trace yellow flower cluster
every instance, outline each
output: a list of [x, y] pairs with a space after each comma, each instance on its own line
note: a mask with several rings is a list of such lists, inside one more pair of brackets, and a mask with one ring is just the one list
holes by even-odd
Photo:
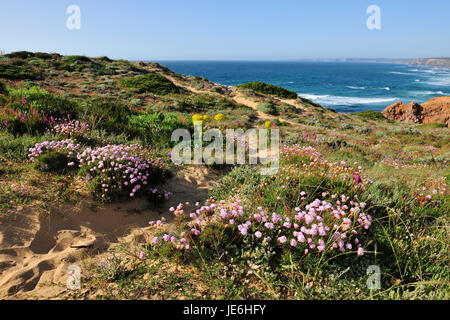
[[214, 116], [214, 118], [215, 120], [220, 122], [224, 120], [225, 120], [225, 116], [221, 113], [220, 113]]
[[[199, 114], [194, 114], [192, 117], [193, 124], [194, 123], [199, 121], [202, 122], [207, 122], [211, 120], [210, 116], [206, 114], [203, 115]], [[214, 115], [214, 119], [219, 122], [225, 120], [225, 116], [221, 113]]]
[[199, 121], [203, 121], [203, 116], [200, 114], [194, 114], [192, 117], [193, 124], [194, 123]]

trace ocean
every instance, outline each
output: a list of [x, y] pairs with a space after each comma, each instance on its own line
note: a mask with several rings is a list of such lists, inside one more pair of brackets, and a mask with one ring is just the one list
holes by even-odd
[[414, 101], [420, 103], [424, 102], [433, 97], [444, 95], [450, 95], [450, 69], [444, 69], [409, 65], [378, 63], [330, 62], [256, 62], [206, 61], [157, 61], [178, 73], [195, 76], [201, 76], [218, 83], [225, 85], [235, 85], [252, 81], [260, 81], [287, 88], [312, 101], [340, 112], [357, 112], [367, 110], [381, 111], [387, 106], [400, 100], [404, 103]]

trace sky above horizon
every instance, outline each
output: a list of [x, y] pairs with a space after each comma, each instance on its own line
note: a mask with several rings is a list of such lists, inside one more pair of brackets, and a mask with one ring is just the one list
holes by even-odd
[[[7, 52], [23, 50], [99, 56], [105, 55], [115, 59], [144, 60], [281, 60], [343, 58], [395, 58], [450, 57], [450, 0], [423, 1], [417, 0], [322, 0], [318, 1], [290, 0], [229, 0], [225, 1], [205, 0], [130, 0], [126, 1], [106, 0], [41, 0], [37, 1], [21, 0], [8, 1], [0, 0], [0, 50]], [[66, 27], [66, 20], [72, 15], [65, 12], [70, 5], [77, 5], [81, 11], [81, 29], [71, 30]], [[369, 30], [365, 24], [370, 15], [365, 10], [371, 5], [377, 5], [380, 9], [381, 30]]]

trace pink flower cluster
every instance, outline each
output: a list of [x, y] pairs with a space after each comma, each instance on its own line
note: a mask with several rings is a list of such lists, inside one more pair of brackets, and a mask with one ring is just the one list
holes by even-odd
[[292, 158], [300, 156], [305, 156], [309, 157], [311, 161], [317, 161], [317, 160], [322, 158], [322, 154], [315, 149], [315, 148], [311, 146], [306, 147], [296, 144], [292, 144], [294, 145], [283, 145], [280, 151], [280, 154], [289, 160]]
[[5, 129], [6, 129], [6, 126], [7, 128], [9, 122], [7, 121], [9, 120], [5, 120], [2, 122], [0, 122], [0, 130]]
[[68, 157], [74, 156], [78, 151], [81, 145], [73, 143], [75, 142], [70, 139], [59, 141], [45, 141], [41, 143], [37, 143], [34, 147], [29, 149], [28, 157], [31, 162], [35, 162], [40, 155], [46, 152], [51, 150], [63, 153], [67, 153]]
[[[79, 167], [87, 173], [91, 178], [95, 177], [99, 177], [99, 188], [101, 198], [107, 200], [114, 194], [118, 192], [126, 192], [133, 198], [138, 191], [146, 189], [150, 183], [152, 166], [158, 161], [149, 160], [145, 160], [142, 154], [142, 147], [137, 144], [133, 145], [109, 145], [95, 149], [89, 148], [78, 154]], [[159, 189], [150, 187], [149, 192], [160, 195]], [[165, 192], [164, 196], [168, 198], [169, 194]]]
[[[363, 175], [361, 171], [362, 167], [353, 168], [352, 166], [348, 166], [345, 161], [335, 162], [331, 162], [323, 158], [321, 153], [311, 146], [305, 147], [296, 144], [292, 145], [285, 145], [281, 148], [280, 153], [283, 159], [301, 166], [308, 172], [312, 172], [312, 170], [317, 169], [323, 174], [327, 174], [331, 177], [339, 176], [345, 181], [352, 181], [356, 189], [365, 190], [367, 185], [372, 183], [373, 181], [369, 179], [367, 175]], [[358, 165], [355, 161], [354, 166]]]
[[54, 124], [51, 130], [56, 133], [71, 137], [77, 136], [80, 137], [84, 136], [90, 132], [90, 128], [87, 122], [82, 122], [78, 120], [62, 120], [64, 121], [59, 121]]
[[[288, 246], [308, 254], [311, 249], [320, 252], [336, 250], [340, 252], [354, 251], [360, 256], [364, 254], [360, 235], [362, 236], [371, 225], [372, 217], [364, 212], [366, 208], [366, 203], [355, 201], [344, 195], [331, 195], [329, 200], [315, 200], [302, 209], [297, 207], [290, 213], [279, 214], [275, 212], [267, 213], [261, 206], [254, 213], [237, 198], [233, 198], [229, 205], [223, 200], [216, 204], [214, 199], [210, 199], [205, 206], [199, 207], [193, 212], [189, 214], [190, 220], [187, 226], [193, 238], [201, 234], [203, 228], [210, 223], [219, 223], [227, 227], [236, 228], [237, 235], [243, 237], [253, 237], [258, 240], [281, 246]], [[181, 203], [177, 208], [170, 209], [176, 216], [182, 216], [185, 212]], [[160, 220], [156, 222], [150, 222], [151, 225], [162, 226], [164, 221]], [[152, 242], [159, 243], [159, 237]]]

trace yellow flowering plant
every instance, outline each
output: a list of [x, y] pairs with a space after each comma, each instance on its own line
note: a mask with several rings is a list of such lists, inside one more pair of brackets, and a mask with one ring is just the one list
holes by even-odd
[[214, 117], [215, 120], [220, 122], [224, 120], [225, 120], [225, 118], [224, 114], [220, 113], [218, 115], [217, 113]]

